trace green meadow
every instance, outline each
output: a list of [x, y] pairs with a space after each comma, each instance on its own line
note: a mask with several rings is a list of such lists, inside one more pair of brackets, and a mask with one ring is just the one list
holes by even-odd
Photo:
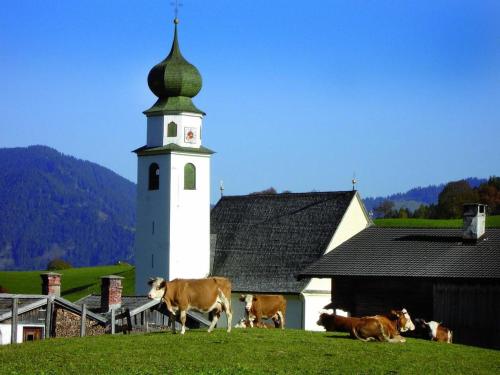
[[[390, 219], [375, 219], [374, 221], [375, 225], [382, 227], [395, 227], [418, 228], [462, 228], [463, 224], [463, 219], [411, 219], [413, 218], [407, 219], [392, 218]], [[500, 228], [500, 214], [495, 216], [486, 216], [486, 228]]]
[[56, 339], [0, 347], [0, 374], [200, 374], [500, 374], [500, 352], [454, 344], [443, 344], [409, 338], [405, 344], [396, 344], [356, 341], [342, 334], [311, 332], [295, 330], [255, 329], [240, 330], [235, 329], [229, 334], [220, 329], [209, 334], [204, 330], [189, 330], [184, 336], [161, 332], [139, 335], [108, 335], [95, 337]]
[[[73, 301], [90, 294], [100, 294], [100, 277], [107, 275], [116, 275], [124, 277], [123, 284], [123, 295], [134, 295], [135, 273], [134, 267], [127, 265], [87, 267], [68, 269], [56, 271], [61, 274], [61, 296], [71, 301]], [[0, 271], [0, 284], [11, 293], [30, 294], [41, 294], [41, 281], [40, 274], [47, 271]]]

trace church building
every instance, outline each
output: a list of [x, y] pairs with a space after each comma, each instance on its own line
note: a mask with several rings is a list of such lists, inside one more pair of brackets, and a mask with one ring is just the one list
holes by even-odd
[[202, 88], [202, 80], [199, 71], [183, 57], [180, 51], [177, 32], [178, 22], [176, 17], [171, 51], [165, 59], [150, 70], [147, 83], [158, 99], [152, 107], [144, 112], [147, 118], [147, 144], [135, 151], [138, 157], [137, 198], [137, 221], [135, 247], [136, 273], [136, 294], [145, 294], [148, 288], [147, 282], [150, 277], [159, 276], [169, 280], [177, 278], [202, 278], [210, 275], [228, 277], [232, 283], [233, 322], [243, 317], [243, 304], [237, 300], [241, 293], [283, 294], [287, 299], [286, 327], [313, 330], [321, 329], [316, 324], [319, 310], [331, 301], [331, 281], [312, 278], [297, 280], [298, 274], [325, 254], [370, 225], [371, 221], [357, 191], [293, 193], [223, 197], [210, 212], [210, 156], [214, 152], [202, 145], [202, 125], [204, 113], [193, 104], [192, 99]]

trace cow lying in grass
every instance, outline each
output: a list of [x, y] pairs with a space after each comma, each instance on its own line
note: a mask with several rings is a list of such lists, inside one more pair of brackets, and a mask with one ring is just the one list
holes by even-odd
[[233, 327], [236, 328], [266, 328], [264, 329], [271, 328], [279, 328], [279, 323], [269, 324], [271, 323], [259, 322], [254, 322], [253, 320], [245, 319], [247, 318], [243, 318]]
[[149, 283], [151, 289], [147, 296], [151, 299], [162, 300], [166, 305], [169, 316], [169, 321], [172, 326], [173, 333], [175, 333], [175, 317], [178, 313], [182, 325], [181, 334], [185, 334], [186, 312], [192, 309], [205, 313], [210, 313], [212, 320], [208, 332], [211, 332], [215, 326], [222, 312], [226, 313], [228, 324], [227, 332], [231, 331], [232, 314], [231, 305], [231, 283], [228, 279], [221, 277], [212, 277], [204, 279], [178, 279], [168, 282], [160, 277], [150, 279]]
[[379, 315], [367, 317], [343, 317], [327, 312], [322, 312], [317, 323], [318, 325], [322, 326], [328, 331], [348, 332], [352, 338], [356, 338], [363, 341], [382, 341], [394, 343], [407, 341], [399, 333], [416, 329], [406, 309], [401, 310], [392, 310], [388, 315]]
[[415, 333], [415, 337], [426, 339], [434, 341], [448, 343], [452, 343], [453, 339], [453, 332], [449, 328], [445, 327], [440, 323], [435, 321], [431, 321], [427, 322], [423, 319], [415, 319], [416, 329]]

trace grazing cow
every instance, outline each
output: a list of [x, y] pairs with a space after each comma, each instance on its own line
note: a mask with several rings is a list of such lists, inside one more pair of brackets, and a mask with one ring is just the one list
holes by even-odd
[[278, 328], [277, 323], [272, 324], [261, 322], [255, 323], [250, 319], [243, 318], [233, 327], [236, 328], [255, 328], [253, 327], [260, 328]]
[[257, 295], [248, 294], [240, 296], [240, 301], [245, 303], [246, 318], [250, 321], [250, 325], [261, 323], [261, 319], [273, 319], [275, 326], [284, 329], [285, 325], [286, 303], [286, 299], [281, 295]]
[[351, 337], [364, 341], [372, 341], [403, 342], [407, 341], [399, 333], [415, 328], [407, 311], [404, 309], [400, 311], [392, 310], [387, 316], [381, 315], [360, 318], [352, 317], [344, 317], [331, 314], [324, 312], [321, 314], [317, 324], [324, 327], [328, 331], [333, 331], [348, 332]]
[[431, 321], [427, 322], [423, 319], [414, 319], [417, 326], [418, 336], [420, 338], [428, 339], [439, 342], [452, 343], [453, 336], [453, 332], [449, 328], [445, 327], [440, 323], [435, 321]]
[[228, 279], [221, 277], [212, 277], [204, 279], [178, 279], [168, 282], [162, 278], [158, 277], [150, 279], [151, 290], [148, 294], [149, 299], [164, 300], [169, 314], [169, 320], [172, 325], [172, 330], [175, 334], [175, 317], [178, 312], [182, 326], [181, 334], [185, 334], [185, 329], [186, 315], [187, 311], [193, 309], [205, 313], [211, 313], [212, 319], [208, 332], [211, 332], [215, 326], [222, 312], [226, 313], [228, 324], [227, 332], [231, 331], [232, 314], [231, 305], [231, 283]]

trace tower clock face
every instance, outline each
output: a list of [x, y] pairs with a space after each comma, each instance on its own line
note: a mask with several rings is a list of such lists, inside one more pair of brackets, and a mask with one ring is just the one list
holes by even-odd
[[184, 129], [184, 142], [187, 143], [196, 143], [197, 139], [197, 132], [196, 128], [191, 127], [187, 127], [185, 128]]

